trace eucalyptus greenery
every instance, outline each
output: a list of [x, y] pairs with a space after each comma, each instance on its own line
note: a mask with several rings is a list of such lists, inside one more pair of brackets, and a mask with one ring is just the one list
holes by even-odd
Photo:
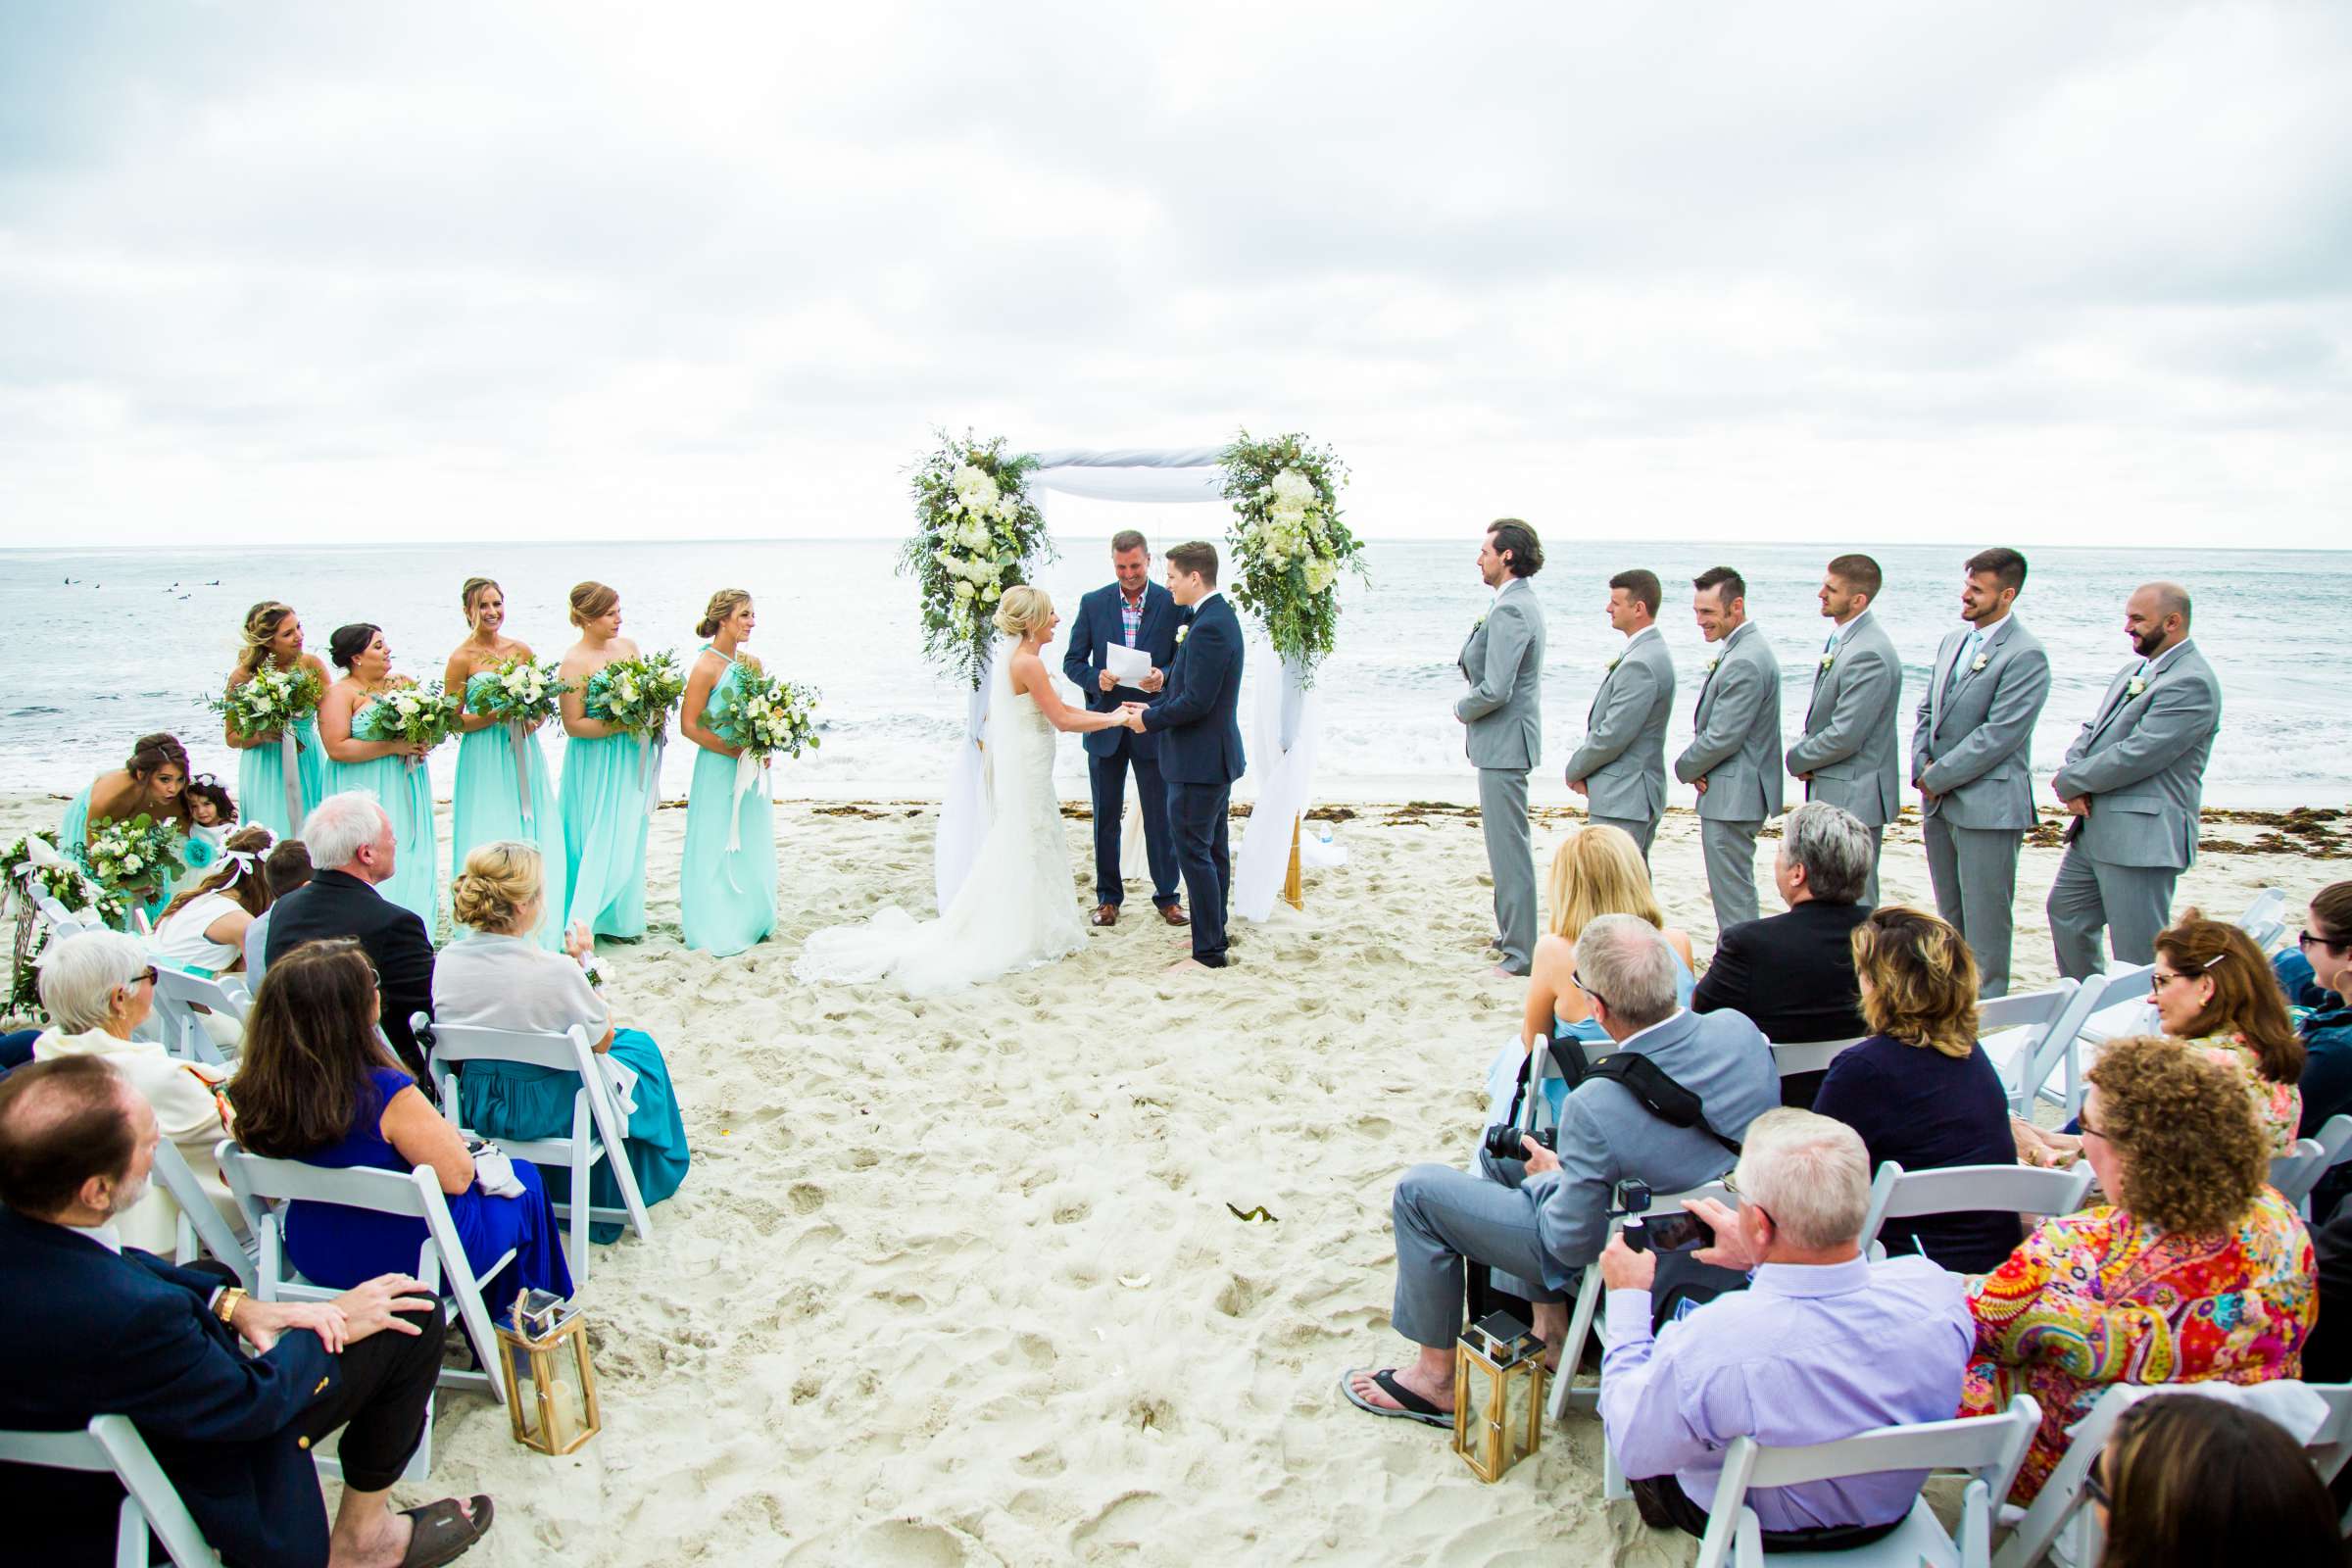
[[1347, 480], [1347, 469], [1334, 452], [1295, 433], [1254, 441], [1245, 428], [1219, 456], [1227, 477], [1223, 493], [1233, 509], [1231, 591], [1236, 602], [1258, 618], [1278, 655], [1300, 665], [1304, 682], [1311, 685], [1315, 668], [1335, 648], [1339, 611], [1337, 584], [1342, 569], [1365, 576], [1361, 545], [1341, 519], [1337, 491]]
[[919, 526], [904, 549], [899, 570], [918, 580], [926, 656], [977, 688], [994, 639], [993, 614], [1005, 590], [1028, 582], [1034, 565], [1053, 557], [1041, 511], [1026, 493], [1026, 476], [1038, 466], [1033, 454], [1006, 454], [1002, 436], [981, 443], [968, 433], [960, 442], [940, 431], [936, 448], [915, 466], [911, 487]]

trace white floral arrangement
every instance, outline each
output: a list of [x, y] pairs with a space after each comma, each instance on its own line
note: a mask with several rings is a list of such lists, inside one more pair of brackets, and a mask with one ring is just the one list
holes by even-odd
[[821, 745], [814, 716], [819, 694], [815, 688], [780, 681], [748, 658], [738, 661], [743, 670], [727, 691], [715, 714], [706, 713], [710, 728], [749, 756], [764, 756], [780, 752], [795, 758]]
[[102, 886], [115, 890], [159, 887], [187, 867], [181, 852], [185, 837], [174, 823], [159, 823], [144, 812], [128, 818], [98, 822], [77, 857]]
[[1258, 617], [1279, 657], [1298, 662], [1310, 684], [1315, 666], [1335, 649], [1339, 611], [1337, 587], [1343, 568], [1364, 574], [1360, 544], [1341, 519], [1337, 489], [1346, 482], [1346, 469], [1334, 453], [1296, 433], [1253, 441], [1245, 429], [1219, 457], [1228, 476], [1223, 495], [1232, 505], [1235, 520], [1229, 539], [1233, 561], [1227, 576], [1235, 602]]
[[1052, 556], [1042, 513], [1026, 492], [1026, 476], [1038, 466], [1032, 454], [1005, 455], [1002, 437], [982, 443], [968, 436], [959, 441], [942, 434], [937, 448], [916, 466], [912, 483], [918, 527], [904, 549], [900, 570], [918, 579], [926, 655], [977, 687], [994, 640], [994, 608], [1006, 591], [1029, 581], [1034, 564]]
[[248, 738], [290, 732], [318, 708], [324, 688], [317, 672], [303, 663], [289, 669], [266, 663], [252, 675], [220, 697], [205, 699], [205, 706], [223, 716], [236, 732]]
[[537, 663], [520, 658], [508, 661], [470, 676], [465, 690], [465, 708], [475, 714], [534, 726], [558, 715], [561, 697], [572, 688], [560, 678], [556, 663]]
[[[15, 931], [12, 975], [4, 1011], [15, 1014], [46, 1017], [37, 997], [38, 961], [51, 937], [46, 924], [38, 918], [35, 895], [51, 899], [69, 912], [91, 910], [108, 925], [121, 930], [128, 923], [130, 902], [122, 893], [103, 886], [58, 852], [35, 855], [30, 838], [25, 836], [0, 855], [0, 906], [13, 904]], [[37, 835], [50, 853], [58, 850], [58, 835], [52, 831]]]
[[2142, 676], [2135, 675], [2128, 681], [2127, 692], [2129, 698], [2136, 699], [2145, 692], [2147, 684], [2146, 679]]
[[681, 701], [687, 682], [674, 651], [612, 661], [590, 675], [583, 686], [583, 713], [631, 735], [654, 737], [665, 732], [668, 714]]
[[460, 703], [436, 682], [421, 687], [404, 677], [396, 677], [355, 712], [350, 730], [354, 739], [377, 743], [401, 742], [430, 748], [443, 743], [454, 731]]

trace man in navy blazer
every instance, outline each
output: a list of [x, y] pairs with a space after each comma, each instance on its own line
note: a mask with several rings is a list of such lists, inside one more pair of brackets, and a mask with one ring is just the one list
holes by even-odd
[[[76, 1431], [97, 1414], [128, 1415], [209, 1543], [230, 1563], [289, 1568], [351, 1563], [445, 1563], [468, 1548], [492, 1522], [488, 1497], [392, 1514], [387, 1492], [420, 1442], [441, 1361], [444, 1319], [429, 1292], [407, 1276], [385, 1275], [329, 1302], [265, 1302], [245, 1297], [226, 1273], [181, 1268], [119, 1244], [112, 1220], [145, 1196], [159, 1134], [152, 1109], [103, 1057], [78, 1056], [30, 1064], [0, 1083], [0, 1297], [11, 1304], [10, 1332], [0, 1338], [0, 1429]], [[0, 1502], [8, 1559], [46, 1564], [113, 1564], [121, 1487], [112, 1476], [0, 1466]], [[339, 1426], [345, 1488], [331, 1534], [310, 1448]]]
[[1218, 558], [1214, 545], [1195, 541], [1172, 548], [1166, 555], [1166, 584], [1176, 604], [1190, 612], [1161, 695], [1147, 708], [1132, 710], [1131, 727], [1141, 736], [1160, 735], [1160, 769], [1166, 781], [1168, 809], [1179, 863], [1192, 906], [1192, 953], [1174, 967], [1224, 967], [1227, 962], [1227, 917], [1231, 881], [1228, 814], [1232, 783], [1246, 770], [1238, 714], [1238, 694], [1244, 666], [1243, 636], [1237, 614], [1217, 589]]
[[[1065, 676], [1082, 690], [1089, 710], [1111, 713], [1129, 702], [1144, 704], [1162, 689], [1175, 654], [1180, 611], [1168, 589], [1149, 581], [1150, 551], [1143, 533], [1124, 529], [1111, 539], [1115, 581], [1083, 597], [1062, 663]], [[1136, 777], [1154, 905], [1167, 925], [1185, 924], [1177, 894], [1178, 863], [1168, 829], [1166, 789], [1159, 769], [1159, 736], [1121, 727], [1091, 732], [1082, 738], [1090, 772], [1098, 893], [1093, 924], [1114, 926], [1124, 897], [1120, 861], [1126, 775], [1131, 763]], [[1147, 653], [1152, 665], [1139, 687], [1118, 684], [1106, 666], [1107, 648], [1114, 645]]]

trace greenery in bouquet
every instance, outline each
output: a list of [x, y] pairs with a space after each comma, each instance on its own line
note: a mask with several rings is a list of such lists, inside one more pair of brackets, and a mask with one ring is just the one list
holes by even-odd
[[78, 858], [102, 886], [115, 890], [159, 887], [175, 878], [188, 864], [181, 851], [186, 839], [175, 822], [159, 822], [144, 812], [128, 818], [96, 822], [87, 843], [80, 848]]
[[572, 688], [559, 677], [557, 664], [514, 658], [472, 675], [466, 683], [464, 695], [464, 708], [473, 714], [535, 726], [559, 714], [561, 697]]
[[673, 652], [666, 651], [612, 662], [588, 676], [583, 689], [583, 711], [588, 718], [607, 723], [623, 732], [642, 737], [658, 737], [665, 730], [669, 712], [681, 703], [687, 678]]
[[443, 743], [454, 731], [460, 703], [438, 681], [420, 686], [412, 682], [397, 683], [382, 691], [356, 711], [352, 721], [353, 738], [373, 743], [398, 742], [431, 748]]
[[[62, 857], [36, 860], [28, 839], [21, 838], [0, 857], [0, 881], [4, 881], [7, 899], [14, 901], [16, 914], [12, 976], [5, 1010], [18, 1015], [43, 1015], [37, 997], [37, 957], [49, 939], [47, 926], [37, 915], [32, 894], [47, 897], [71, 913], [89, 909], [110, 926], [121, 928], [128, 923], [130, 902], [122, 893], [105, 887]], [[48, 831], [37, 835], [52, 851], [58, 849], [58, 834]]]
[[1279, 657], [1298, 661], [1310, 684], [1315, 666], [1335, 649], [1339, 611], [1337, 583], [1344, 568], [1364, 576], [1360, 543], [1342, 521], [1337, 497], [1348, 471], [1331, 449], [1312, 445], [1299, 433], [1253, 441], [1245, 429], [1219, 457], [1228, 478], [1223, 493], [1235, 513], [1227, 583], [1236, 602], [1258, 617]]
[[1026, 476], [1038, 466], [1032, 454], [1006, 455], [1002, 436], [982, 444], [969, 436], [959, 442], [942, 432], [936, 449], [916, 466], [912, 483], [918, 527], [904, 549], [900, 570], [918, 579], [926, 655], [977, 687], [994, 642], [994, 608], [1006, 590], [1028, 582], [1032, 566], [1052, 555], [1041, 511], [1026, 493]]
[[813, 715], [819, 695], [816, 688], [780, 681], [750, 659], [738, 659], [739, 675], [722, 689], [723, 697], [713, 699], [712, 711], [705, 716], [712, 731], [754, 757], [781, 752], [793, 758], [821, 745]]
[[247, 738], [289, 732], [317, 710], [323, 695], [323, 684], [315, 670], [305, 665], [284, 669], [266, 663], [249, 678], [220, 696], [205, 698], [204, 706], [224, 716], [234, 731]]

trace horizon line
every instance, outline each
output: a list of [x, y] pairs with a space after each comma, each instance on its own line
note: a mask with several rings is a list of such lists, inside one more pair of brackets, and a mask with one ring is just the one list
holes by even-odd
[[[285, 541], [185, 546], [189, 554], [229, 554], [254, 551], [295, 549], [327, 552], [356, 552], [393, 549], [539, 547], [543, 548], [654, 545], [662, 546], [830, 544], [902, 545], [905, 539], [840, 535], [798, 535], [775, 537], [715, 536], [699, 538], [614, 537], [561, 541], [524, 538], [446, 538], [398, 543], [338, 541], [293, 544]], [[2352, 546], [2269, 546], [2250, 549], [2242, 545], [2042, 544], [2030, 547], [2035, 551], [2083, 553], [2138, 549], [2176, 553], [2223, 553], [2250, 555], [2352, 554]], [[1576, 537], [1578, 543], [1597, 545], [1701, 545], [1855, 548], [1852, 539], [1787, 539], [1769, 540], [1700, 537], [1682, 539], [1600, 535]], [[53, 554], [62, 555], [172, 554], [178, 548], [168, 543], [72, 546], [0, 543], [0, 555]], [[1982, 540], [1926, 539], [1875, 543], [1870, 548], [1984, 548]], [[1461, 544], [1465, 534], [1425, 536], [1375, 536], [1359, 540], [1360, 544]], [[1114, 530], [1099, 534], [1081, 532], [1058, 536], [1071, 541], [1107, 542]]]

